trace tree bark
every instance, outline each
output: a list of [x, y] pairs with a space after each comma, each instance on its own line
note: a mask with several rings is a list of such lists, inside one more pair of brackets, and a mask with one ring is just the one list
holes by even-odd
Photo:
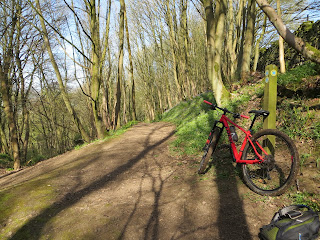
[[98, 138], [100, 139], [104, 137], [103, 124], [102, 119], [99, 113], [99, 103], [101, 80], [101, 75], [102, 71], [100, 69], [101, 56], [100, 55], [101, 51], [100, 50], [100, 45], [99, 22], [97, 8], [95, 0], [91, 0], [89, 4], [89, 12], [90, 30], [92, 42], [91, 43], [92, 52], [91, 77], [91, 89], [92, 103], [92, 107]]
[[103, 91], [102, 98], [102, 118], [105, 126], [107, 130], [109, 130], [111, 126], [110, 114], [109, 99], [110, 90], [109, 86], [109, 82], [111, 74], [111, 70], [112, 66], [111, 65], [111, 61], [109, 45], [109, 37], [110, 23], [111, 9], [112, 3], [111, 5], [111, 0], [108, 0], [108, 11], [106, 24], [105, 35], [105, 40], [100, 65], [100, 71], [101, 77], [103, 74], [103, 70], [102, 72], [103, 67], [107, 54], [108, 54], [109, 69], [107, 70], [107, 74], [104, 81], [101, 82], [102, 90]]
[[179, 80], [178, 63], [177, 56], [175, 48], [176, 43], [174, 42], [176, 41], [174, 27], [174, 23], [172, 19], [172, 15], [170, 7], [170, 0], [166, 0], [166, 12], [167, 22], [169, 29], [170, 49], [172, 57], [173, 65], [173, 71], [174, 79], [177, 90], [177, 96], [179, 101], [182, 97], [182, 88]]
[[234, 63], [236, 59], [236, 55], [234, 50], [233, 48], [233, 44], [234, 24], [234, 19], [233, 2], [232, 0], [228, 0], [228, 8], [227, 21], [229, 22], [229, 26], [227, 34], [226, 44], [227, 54], [227, 65], [229, 66], [229, 70], [227, 76], [229, 83], [231, 83], [234, 75], [235, 70], [234, 65], [235, 67]]
[[243, 52], [241, 64], [241, 71], [240, 76], [243, 81], [247, 81], [246, 80], [249, 74], [250, 70], [251, 53], [252, 51], [254, 39], [255, 21], [256, 16], [255, 13], [255, 2], [254, 0], [250, 0], [248, 1], [247, 14], [247, 26], [245, 32], [245, 36]]
[[[280, 71], [281, 73], [285, 73], [286, 70], [285, 67], [284, 44], [283, 38], [280, 35], [279, 37], [279, 55]], [[277, 12], [278, 16], [282, 17], [281, 16], [281, 9], [280, 0], [277, 0]]]
[[124, 39], [124, 20], [125, 4], [124, 0], [120, 0], [120, 15], [119, 34], [119, 40], [120, 42], [119, 47], [118, 76], [117, 83], [117, 87], [115, 103], [114, 116], [113, 118], [114, 130], [116, 130], [119, 118], [120, 107], [121, 101], [121, 90], [123, 70], [123, 59]]
[[[221, 72], [221, 58], [224, 32], [225, 28], [225, 21], [227, 4], [227, 0], [216, 0], [216, 10], [215, 14], [216, 22], [216, 28], [215, 26], [213, 17], [214, 17], [213, 13], [212, 2], [209, 0], [204, 0], [203, 2], [206, 13], [207, 27], [208, 57], [208, 62], [207, 64], [209, 80], [210, 80], [212, 84], [212, 88], [215, 98], [217, 105], [221, 106], [229, 100], [229, 93], [225, 87], [222, 81]], [[212, 31], [215, 29], [215, 32]]]
[[209, 81], [212, 82], [213, 65], [214, 51], [214, 39], [215, 33], [214, 18], [212, 1], [210, 0], [203, 0], [204, 10], [205, 10], [206, 22], [206, 27], [207, 47], [207, 69]]
[[75, 123], [84, 141], [88, 142], [91, 140], [90, 139], [83, 126], [75, 111], [72, 106], [64, 85], [61, 74], [55, 59], [51, 48], [47, 30], [45, 24], [40, 5], [39, 0], [36, 0], [37, 9], [42, 29], [42, 34], [45, 44], [48, 53], [57, 78], [60, 90], [65, 104], [69, 112], [73, 117]]
[[129, 33], [128, 26], [127, 16], [126, 11], [126, 7], [124, 10], [124, 16], [126, 32], [128, 49], [129, 63], [130, 68], [129, 69], [129, 81], [131, 81], [131, 98], [132, 108], [131, 117], [133, 121], [136, 121], [137, 118], [136, 113], [135, 93], [135, 84], [133, 72], [134, 71], [133, 66], [132, 56], [131, 49]]
[[280, 36], [284, 37], [283, 38], [288, 44], [290, 46], [300, 53], [304, 56], [312, 61], [320, 64], [320, 50], [319, 50], [314, 47], [313, 47], [302, 39], [294, 35], [285, 25], [282, 20], [277, 14], [275, 10], [270, 6], [266, 0], [256, 0], [259, 6], [264, 12], [268, 17], [271, 22], [277, 30]]
[[264, 18], [264, 22], [262, 27], [262, 31], [259, 38], [258, 39], [256, 43], [255, 49], [254, 62], [253, 67], [253, 71], [256, 72], [260, 53], [260, 43], [262, 40], [264, 36], [266, 28], [266, 23], [267, 17], [265, 14]]
[[10, 85], [8, 77], [8, 73], [10, 62], [7, 62], [8, 59], [10, 59], [10, 52], [6, 57], [5, 55], [4, 64], [0, 63], [0, 74], [1, 90], [2, 100], [4, 108], [4, 111], [8, 120], [9, 132], [11, 147], [14, 163], [14, 170], [16, 170], [20, 168], [21, 163], [19, 151], [17, 128], [15, 121], [14, 112], [12, 108], [12, 102], [11, 97], [9, 91], [9, 89], [11, 89], [9, 85]]
[[187, 14], [188, 6], [188, 1], [184, 0], [180, 0], [180, 19], [181, 35], [182, 41], [181, 45], [183, 49], [183, 57], [181, 56], [183, 60], [182, 65], [183, 77], [185, 80], [184, 91], [184, 95], [187, 97], [191, 97], [192, 93], [192, 85], [190, 77], [189, 64], [189, 46], [188, 25], [188, 18]]
[[[19, 17], [15, 11], [17, 9], [12, 9], [10, 19], [11, 17], [10, 29], [8, 30], [7, 41], [5, 46], [3, 46], [3, 54], [0, 58], [0, 80], [2, 100], [5, 113], [8, 121], [10, 142], [12, 154], [14, 162], [14, 169], [16, 170], [21, 167], [21, 162], [20, 158], [17, 128], [12, 103], [12, 97], [10, 93], [12, 83], [10, 81], [9, 76], [9, 72], [11, 67], [11, 63], [14, 59], [13, 50], [14, 35], [16, 30], [17, 24], [17, 18]], [[16, 8], [15, 3], [12, 4], [13, 8]]]
[[[231, 63], [231, 79], [235, 79], [238, 78], [239, 72], [238, 73], [238, 69], [240, 66], [239, 59], [243, 58], [242, 57], [243, 51], [243, 41], [241, 37], [242, 33], [241, 32], [241, 26], [243, 21], [244, 9], [244, 1], [246, 0], [239, 0], [238, 9], [238, 11], [236, 16], [235, 25], [236, 29], [232, 47], [232, 52], [234, 55], [233, 59], [235, 60]], [[229, 1], [233, 2], [232, 0]]]

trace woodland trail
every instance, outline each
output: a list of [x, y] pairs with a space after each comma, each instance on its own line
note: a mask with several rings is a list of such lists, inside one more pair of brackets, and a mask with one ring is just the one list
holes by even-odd
[[275, 200], [267, 197], [262, 198], [251, 192], [241, 181], [236, 173], [229, 154], [218, 152], [219, 163], [215, 165], [213, 174], [201, 176], [196, 175], [198, 160], [170, 154], [168, 143], [174, 139], [175, 127], [168, 123], [161, 122], [151, 124], [141, 123], [133, 127], [121, 136], [110, 141], [89, 145], [79, 150], [75, 150], [42, 162], [35, 166], [5, 177], [0, 177], [0, 204], [6, 204], [9, 210], [5, 211], [7, 218], [0, 221], [0, 239], [134, 239], [190, 239], [256, 240], [259, 229], [263, 224], [267, 224], [279, 206]]

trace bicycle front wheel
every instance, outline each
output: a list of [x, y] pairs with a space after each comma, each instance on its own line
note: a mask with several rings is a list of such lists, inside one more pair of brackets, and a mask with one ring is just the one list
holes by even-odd
[[207, 166], [215, 150], [219, 139], [220, 133], [220, 129], [216, 128], [215, 128], [213, 132], [212, 139], [208, 149], [206, 150], [205, 151], [202, 158], [200, 162], [200, 165], [198, 170], [198, 174], [204, 174], [207, 168]]
[[[283, 194], [295, 179], [298, 171], [299, 155], [296, 147], [292, 140], [285, 134], [275, 129], [263, 129], [252, 136], [252, 141], [258, 153], [264, 158], [264, 162], [260, 164], [243, 164], [242, 166], [243, 180], [251, 190], [261, 195], [267, 195], [274, 196]], [[256, 159], [257, 156], [252, 145], [248, 142], [243, 152], [242, 159]], [[262, 151], [261, 146], [266, 151]]]

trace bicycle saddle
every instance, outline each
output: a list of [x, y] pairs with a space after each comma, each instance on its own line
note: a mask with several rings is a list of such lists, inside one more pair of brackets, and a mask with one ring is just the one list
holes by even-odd
[[257, 116], [263, 115], [263, 116], [267, 117], [269, 115], [269, 111], [263, 110], [252, 110], [250, 111], [249, 112], [249, 113], [253, 113]]

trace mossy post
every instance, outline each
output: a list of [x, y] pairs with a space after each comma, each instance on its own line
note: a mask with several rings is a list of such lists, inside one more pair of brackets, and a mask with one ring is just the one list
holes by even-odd
[[[264, 129], [275, 129], [276, 127], [276, 115], [277, 93], [277, 81], [278, 69], [276, 65], [267, 65], [265, 71], [265, 86], [263, 104], [263, 109], [269, 111], [269, 114], [270, 113], [268, 117], [264, 119], [263, 126]], [[275, 139], [269, 139], [270, 143], [267, 145], [272, 144], [274, 146]], [[269, 148], [271, 152], [272, 152], [273, 147], [269, 147]]]

